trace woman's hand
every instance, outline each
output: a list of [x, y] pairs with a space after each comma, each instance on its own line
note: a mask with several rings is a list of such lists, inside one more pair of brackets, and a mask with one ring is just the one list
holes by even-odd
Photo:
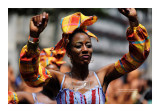
[[119, 12], [123, 14], [125, 16], [130, 20], [134, 20], [137, 19], [137, 14], [135, 9], [133, 8], [118, 8]]
[[40, 34], [45, 28], [47, 25], [49, 16], [48, 13], [44, 12], [42, 14], [38, 15], [32, 17], [30, 21], [30, 36], [34, 38], [38, 38]]
[[130, 25], [132, 28], [138, 26], [139, 24], [137, 17], [137, 13], [135, 9], [136, 8], [118, 8], [119, 12], [125, 16], [129, 19]]

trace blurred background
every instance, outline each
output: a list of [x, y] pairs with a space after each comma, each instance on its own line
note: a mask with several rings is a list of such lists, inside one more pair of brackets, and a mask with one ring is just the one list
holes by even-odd
[[[29, 87], [22, 81], [20, 76], [18, 62], [20, 52], [22, 48], [27, 42], [29, 34], [29, 22], [31, 17], [35, 15], [39, 14], [45, 11], [45, 12], [49, 13], [49, 22], [45, 30], [41, 33], [40, 38], [40, 48], [53, 47], [61, 38], [62, 33], [60, 25], [61, 18], [73, 13], [77, 12], [81, 12], [85, 15], [90, 16], [94, 15], [98, 16], [98, 20], [93, 26], [88, 26], [88, 30], [95, 34], [99, 39], [98, 43], [93, 37], [92, 41], [93, 47], [94, 53], [93, 51], [92, 61], [90, 64], [90, 70], [96, 70], [103, 66], [116, 62], [120, 58], [126, 53], [128, 52], [128, 47], [129, 45], [126, 39], [126, 30], [129, 25], [128, 20], [114, 8], [8, 8], [8, 89], [14, 91], [20, 91], [37, 92], [41, 90], [41, 88], [34, 89]], [[145, 26], [147, 30], [150, 37], [151, 43], [151, 51], [147, 59], [143, 65], [138, 69], [129, 74], [111, 82], [108, 87], [106, 94], [106, 103], [112, 104], [113, 103], [152, 103], [152, 8], [136, 8], [137, 11], [139, 22], [140, 23]], [[66, 55], [64, 59], [69, 64], [71, 63]]]

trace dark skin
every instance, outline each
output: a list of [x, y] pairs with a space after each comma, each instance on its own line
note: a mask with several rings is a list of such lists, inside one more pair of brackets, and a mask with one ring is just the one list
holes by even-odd
[[[71, 51], [68, 55], [70, 58], [72, 62], [73, 68], [72, 66], [71, 74], [72, 72], [72, 77], [79, 79], [80, 79], [84, 80], [89, 72], [88, 65], [90, 62], [92, 55], [93, 50], [92, 48], [91, 39], [88, 37], [89, 36], [83, 33], [78, 33], [73, 37], [70, 47], [71, 47]], [[78, 69], [81, 68], [81, 70]], [[83, 74], [85, 75], [80, 75]]]
[[[17, 98], [18, 96], [19, 103], [32, 104], [34, 104], [34, 100], [32, 94], [28, 92], [22, 92], [24, 91], [20, 92], [16, 92], [17, 94]], [[56, 104], [56, 101], [51, 99], [46, 95], [45, 95], [40, 92], [38, 93], [36, 93], [38, 102], [40, 102], [46, 104]]]
[[[53, 88], [51, 87], [50, 86], [50, 82], [52, 85], [53, 81], [55, 83], [57, 83], [57, 81], [53, 80], [49, 82], [48, 81], [47, 85], [44, 86], [42, 91], [38, 93], [36, 93], [38, 102], [40, 102], [46, 104], [55, 104], [57, 103], [55, 99], [54, 101], [52, 98], [57, 96], [55, 95], [54, 91], [55, 92]], [[20, 92], [16, 92], [17, 94], [18, 100], [19, 98], [19, 103], [23, 103], [27, 104], [26, 103], [30, 104], [34, 104], [34, 100], [32, 94], [28, 92], [18, 91]], [[52, 65], [48, 65], [46, 68], [49, 70], [52, 70], [59, 71], [59, 69], [57, 65], [55, 64], [50, 64]]]
[[[98, 82], [95, 76], [93, 71], [89, 71], [88, 65], [89, 65], [92, 55], [93, 50], [90, 37], [84, 33], [78, 33], [74, 35], [70, 46], [71, 50], [67, 54], [68, 56], [71, 60], [73, 66], [71, 70], [71, 76], [70, 74], [66, 74], [66, 77], [63, 86], [63, 88], [68, 88], [73, 89], [73, 88], [69, 86], [72, 82], [85, 81], [92, 83], [90, 88], [92, 88], [97, 85], [98, 85]], [[98, 76], [99, 79], [102, 86], [105, 86], [106, 89], [102, 89], [106, 92], [107, 86], [111, 81], [116, 79], [122, 76], [124, 74], [120, 74], [115, 68], [114, 62], [113, 64], [107, 65], [103, 67], [96, 71], [95, 71]], [[31, 19], [30, 24], [30, 36], [34, 38], [38, 38], [40, 34], [45, 28], [47, 25], [48, 20], [49, 16], [48, 14], [44, 12], [43, 14], [35, 16]], [[118, 11], [128, 18], [130, 25], [132, 31], [133, 29], [133, 27], [135, 27], [139, 25], [138, 21], [137, 16], [136, 10], [133, 8], [119, 8]], [[60, 72], [52, 70], [49, 70], [52, 76], [59, 81], [59, 84], [61, 84], [64, 74]]]

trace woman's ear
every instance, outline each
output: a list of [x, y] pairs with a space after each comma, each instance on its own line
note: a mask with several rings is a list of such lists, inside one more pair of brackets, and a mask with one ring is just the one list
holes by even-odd
[[71, 56], [69, 52], [67, 52], [67, 55], [70, 59], [71, 57]]

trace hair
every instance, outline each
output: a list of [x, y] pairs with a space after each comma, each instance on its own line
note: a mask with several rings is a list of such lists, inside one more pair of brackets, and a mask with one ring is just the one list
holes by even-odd
[[89, 36], [83, 29], [78, 28], [71, 34], [69, 34], [69, 42], [66, 47], [66, 50], [67, 54], [70, 54], [71, 50], [70, 52], [71, 48], [70, 50], [71, 46], [72, 40], [74, 36], [78, 33], [83, 33]]

